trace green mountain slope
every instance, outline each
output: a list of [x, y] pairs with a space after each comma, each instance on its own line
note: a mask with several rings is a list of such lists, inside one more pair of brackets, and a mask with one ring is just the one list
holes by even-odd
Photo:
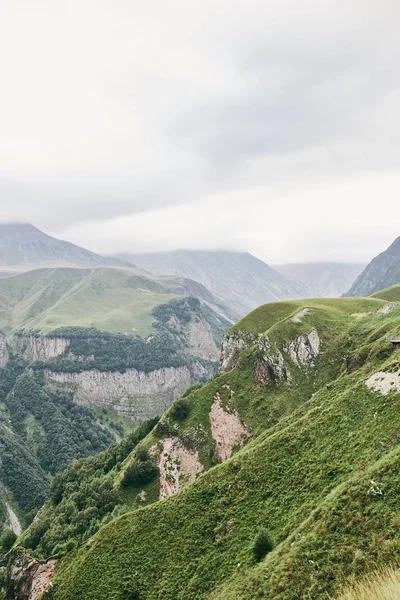
[[386, 250], [374, 258], [365, 268], [345, 295], [348, 296], [366, 296], [393, 285], [400, 283], [400, 237], [398, 237]]
[[[87, 269], [56, 268], [54, 269], [39, 269], [0, 279], [0, 331], [7, 332], [23, 329], [27, 331], [37, 330], [42, 333], [47, 333], [61, 327], [73, 326], [80, 327], [94, 327], [103, 331], [145, 335], [151, 332], [154, 319], [152, 312], [154, 307], [188, 295], [193, 294], [211, 304], [213, 299], [210, 293], [197, 283], [181, 279], [155, 278], [133, 269], [113, 268]], [[223, 310], [218, 307], [213, 308], [223, 314]]]
[[[18, 531], [18, 517], [22, 524], [26, 523], [26, 514], [34, 509], [38, 509], [49, 496], [50, 488], [50, 478], [67, 467], [73, 460], [94, 454], [108, 447], [123, 432], [123, 428], [112, 421], [104, 414], [100, 416], [89, 408], [76, 406], [72, 400], [72, 392], [60, 386], [49, 386], [39, 372], [34, 373], [24, 368], [20, 361], [12, 361], [0, 371], [0, 501], [3, 507], [0, 511], [0, 528], [9, 526], [7, 506], [16, 513], [16, 527]], [[134, 427], [132, 422], [130, 430]]]
[[221, 251], [201, 251], [177, 250], [171, 252], [140, 254], [121, 254], [118, 258], [132, 262], [141, 268], [155, 275], [165, 275], [186, 277], [201, 283], [226, 305], [231, 309], [237, 319], [258, 306], [267, 302], [312, 296], [310, 289], [302, 284], [288, 279], [257, 258], [248, 253]]
[[[118, 459], [118, 448], [66, 470], [53, 484], [53, 496], [36, 523], [21, 537], [20, 544], [42, 559], [57, 554], [58, 562], [52, 588], [44, 596], [53, 600], [92, 599], [197, 599], [278, 598], [287, 600], [323, 598], [344, 586], [348, 577], [367, 573], [394, 558], [400, 549], [398, 528], [399, 446], [397, 427], [400, 398], [400, 355], [385, 340], [400, 330], [400, 297], [379, 298], [300, 301], [264, 306], [250, 314], [225, 335], [222, 363], [234, 367], [176, 403], [136, 449]], [[274, 541], [274, 548], [264, 559], [252, 552], [253, 541], [265, 527]], [[104, 509], [94, 490], [106, 484], [115, 495]], [[155, 501], [176, 490], [174, 496]]]

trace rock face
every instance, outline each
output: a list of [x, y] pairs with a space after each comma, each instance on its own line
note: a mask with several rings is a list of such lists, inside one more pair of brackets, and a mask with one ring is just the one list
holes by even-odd
[[286, 351], [295, 365], [299, 367], [311, 364], [318, 355], [320, 351], [320, 339], [317, 331], [314, 327], [310, 333], [301, 335], [289, 343], [285, 348]]
[[214, 396], [214, 401], [211, 407], [209, 416], [212, 436], [216, 442], [216, 452], [221, 463], [230, 458], [235, 447], [241, 445], [249, 438], [250, 434], [246, 426], [241, 421], [236, 411], [232, 410], [227, 410], [223, 407], [219, 393]]
[[68, 347], [70, 343], [69, 339], [54, 337], [24, 336], [16, 336], [14, 341], [17, 352], [26, 360], [31, 362], [36, 361], [46, 361], [63, 354]]
[[217, 362], [219, 358], [219, 350], [213, 337], [210, 325], [203, 318], [198, 321], [190, 321], [186, 327], [186, 338], [188, 346], [188, 352], [190, 355], [214, 362]]
[[9, 356], [7, 348], [6, 336], [2, 333], [0, 331], [0, 368], [1, 368], [5, 367], [9, 360]]
[[345, 296], [367, 296], [400, 282], [400, 236], [387, 249], [372, 260], [356, 280]]
[[7, 600], [37, 600], [41, 594], [47, 590], [51, 585], [51, 581], [53, 577], [55, 568], [55, 560], [50, 560], [43, 563], [22, 555], [13, 561], [10, 567], [9, 578], [9, 584], [7, 590]]
[[396, 392], [400, 392], [400, 370], [393, 373], [380, 371], [376, 373], [369, 378], [365, 382], [368, 387], [374, 391], [379, 392], [383, 395], [385, 395], [392, 391]]
[[173, 438], [168, 438], [163, 441], [163, 446], [158, 458], [158, 466], [160, 475], [159, 482], [159, 500], [174, 494], [184, 485], [194, 480], [203, 469], [196, 450], [190, 450], [185, 447], [179, 439]]
[[77, 404], [98, 406], [112, 409], [121, 415], [140, 420], [162, 413], [189, 387], [194, 379], [207, 374], [207, 370], [198, 362], [189, 367], [185, 366], [177, 368], [165, 368], [146, 373], [132, 369], [127, 369], [124, 373], [118, 372], [106, 372], [95, 370], [89, 370], [78, 373], [56, 372], [46, 370], [45, 375], [48, 379], [60, 383], [69, 384], [75, 391], [74, 400]]
[[22, 533], [22, 528], [19, 520], [17, 516], [11, 507], [7, 502], [6, 504], [6, 508], [7, 512], [6, 517], [4, 528], [6, 529], [10, 529], [18, 536]]
[[257, 338], [248, 332], [244, 331], [234, 331], [225, 335], [222, 342], [220, 356], [220, 372], [227, 372], [233, 369], [237, 364], [240, 352], [242, 350], [254, 344]]

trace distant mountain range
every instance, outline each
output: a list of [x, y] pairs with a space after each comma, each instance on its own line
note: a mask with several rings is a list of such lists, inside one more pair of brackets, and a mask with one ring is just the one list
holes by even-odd
[[226, 251], [207, 251], [178, 250], [169, 252], [136, 254], [121, 254], [116, 257], [132, 263], [154, 275], [164, 275], [185, 277], [197, 281], [203, 285], [217, 298], [226, 304], [237, 318], [246, 314], [260, 305], [270, 302], [308, 297], [313, 295], [311, 291], [306, 285], [289, 279], [249, 253]]
[[330, 298], [339, 297], [347, 291], [364, 268], [366, 264], [354, 263], [314, 262], [316, 263], [301, 263], [273, 265], [273, 268], [289, 279], [297, 281], [309, 288], [313, 297]]
[[122, 266], [123, 262], [117, 259], [102, 256], [68, 242], [59, 240], [44, 233], [30, 224], [0, 224], [0, 267], [25, 267], [32, 268], [40, 266], [70, 266], [85, 267]]
[[381, 253], [372, 260], [361, 273], [345, 295], [348, 296], [367, 296], [393, 285], [400, 283], [400, 237], [398, 237], [385, 251]]

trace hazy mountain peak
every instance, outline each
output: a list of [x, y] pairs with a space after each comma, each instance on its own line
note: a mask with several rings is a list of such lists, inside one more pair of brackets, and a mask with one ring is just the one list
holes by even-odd
[[123, 263], [114, 259], [106, 258], [69, 242], [63, 241], [46, 234], [30, 223], [2, 223], [0, 227], [0, 266], [9, 267], [61, 266], [76, 266], [83, 267], [110, 266]]
[[308, 263], [300, 263], [273, 265], [274, 268], [285, 276], [301, 283], [309, 287], [314, 297], [339, 297], [346, 292], [365, 266], [365, 264], [355, 263], [319, 262], [312, 262]]
[[312, 295], [308, 287], [300, 283], [291, 281], [265, 263], [248, 252], [238, 252], [226, 250], [192, 250], [183, 249], [165, 252], [134, 254], [119, 254], [119, 258], [132, 262], [140, 268], [145, 270], [154, 275], [177, 275], [197, 281], [209, 289], [214, 296], [219, 298], [227, 304], [237, 317], [242, 316], [259, 305], [275, 301], [308, 297]]
[[386, 250], [378, 255], [370, 262], [359, 276], [346, 294], [348, 296], [367, 296], [381, 290], [396, 284], [400, 282], [400, 235], [393, 242]]

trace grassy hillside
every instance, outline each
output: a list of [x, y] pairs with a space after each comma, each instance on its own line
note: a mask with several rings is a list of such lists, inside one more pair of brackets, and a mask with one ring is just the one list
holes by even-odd
[[399, 302], [400, 300], [400, 285], [395, 285], [383, 290], [378, 292], [373, 295], [374, 298], [377, 298], [385, 300], [388, 302]]
[[0, 330], [7, 331], [19, 329], [38, 330], [44, 334], [58, 328], [67, 326], [94, 327], [104, 331], [128, 333], [137, 332], [143, 335], [150, 332], [153, 319], [151, 312], [156, 305], [168, 302], [178, 297], [178, 290], [183, 296], [184, 288], [175, 289], [137, 271], [116, 268], [90, 269], [56, 268], [58, 269], [39, 269], [0, 280]]
[[[53, 485], [53, 497], [38, 520], [19, 541], [36, 556], [65, 555], [58, 563], [52, 589], [44, 596], [53, 600], [92, 599], [201, 599], [276, 598], [288, 600], [324, 598], [343, 588], [349, 577], [361, 576], [392, 560], [400, 550], [398, 518], [400, 480], [399, 469], [398, 413], [400, 406], [400, 354], [387, 344], [386, 337], [400, 332], [400, 304], [388, 307], [385, 298], [306, 301], [264, 306], [241, 321], [233, 331], [255, 335], [255, 344], [242, 351], [236, 367], [178, 401], [139, 446], [119, 461], [116, 457], [98, 460], [94, 471], [83, 461], [78, 469], [71, 467]], [[155, 465], [162, 463], [168, 439], [197, 455], [203, 473], [171, 497], [156, 502], [161, 481]], [[247, 444], [234, 446], [232, 458], [221, 464], [209, 417], [218, 397], [225, 415], [238, 415], [248, 431]], [[94, 491], [85, 494], [85, 489], [97, 489], [106, 482], [116, 495], [101, 514], [105, 524], [90, 520], [90, 508], [101, 509]], [[254, 542], [266, 530], [275, 548], [264, 557], [254, 550]], [[318, 332], [320, 349], [311, 356], [304, 353], [307, 337]], [[84, 519], [83, 531], [75, 526]], [[388, 392], [384, 395], [372, 386]]]
[[340, 594], [335, 600], [397, 600], [400, 596], [400, 570], [386, 567], [382, 572], [378, 572], [375, 576], [371, 576], [352, 586], [342, 594]]

